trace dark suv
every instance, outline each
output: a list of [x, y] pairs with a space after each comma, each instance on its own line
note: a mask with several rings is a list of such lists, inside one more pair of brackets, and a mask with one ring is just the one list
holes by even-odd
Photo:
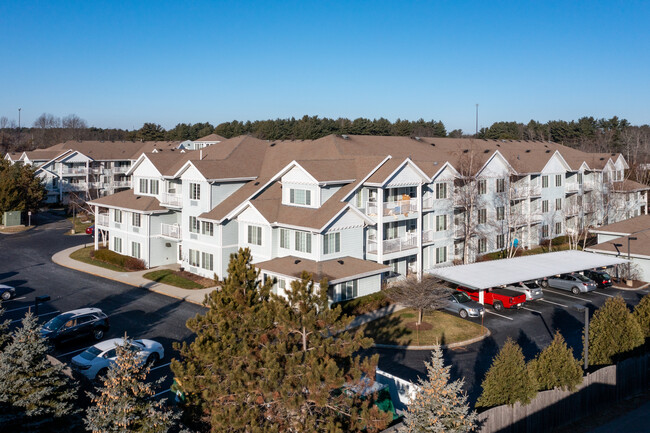
[[597, 283], [598, 288], [608, 288], [612, 286], [612, 278], [608, 273], [604, 271], [587, 270], [582, 273], [587, 277]]
[[57, 345], [63, 342], [77, 338], [91, 336], [96, 340], [101, 340], [109, 328], [109, 321], [107, 315], [97, 308], [85, 308], [62, 313], [46, 323], [41, 330], [41, 334], [50, 344]]

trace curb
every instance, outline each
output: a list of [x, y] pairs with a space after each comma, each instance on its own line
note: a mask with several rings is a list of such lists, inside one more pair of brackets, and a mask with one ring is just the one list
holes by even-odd
[[[484, 328], [488, 331], [486, 333], [478, 337], [463, 341], [449, 344], [445, 345], [441, 345], [441, 349], [451, 349], [468, 345], [478, 342], [490, 336], [492, 334], [488, 328]], [[370, 347], [385, 349], [410, 350], [432, 350], [437, 346], [402, 346], [396, 345], [378, 344], [374, 344]]]
[[613, 286], [611, 287], [620, 290], [634, 292], [641, 290], [647, 289], [650, 285], [650, 283], [648, 283], [636, 288], [632, 288], [625, 286]]

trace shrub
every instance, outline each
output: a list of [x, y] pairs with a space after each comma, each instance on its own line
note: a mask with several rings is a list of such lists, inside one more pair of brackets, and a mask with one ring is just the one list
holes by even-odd
[[127, 256], [122, 255], [113, 251], [106, 249], [100, 249], [91, 253], [95, 259], [109, 263], [119, 266], [124, 267], [124, 263], [127, 257]]
[[386, 297], [384, 293], [380, 291], [372, 294], [341, 302], [331, 305], [333, 309], [336, 305], [340, 305], [342, 309], [342, 313], [350, 316], [354, 316], [368, 313], [389, 305], [391, 302]]
[[603, 306], [596, 311], [591, 322], [589, 332], [589, 365], [606, 365], [614, 363], [620, 355], [630, 352], [644, 343], [644, 336], [640, 325], [632, 315], [622, 297], [608, 298]]
[[132, 257], [127, 257], [124, 261], [124, 267], [128, 270], [137, 271], [146, 269], [144, 261], [141, 259], [136, 258]]
[[645, 338], [650, 338], [650, 294], [646, 294], [641, 300], [634, 310], [633, 315], [636, 320], [639, 324], [644, 334]]
[[571, 349], [567, 345], [559, 331], [557, 331], [552, 342], [533, 360], [529, 364], [530, 371], [537, 383], [539, 390], [563, 389], [573, 391], [582, 381], [583, 376], [580, 362], [576, 360]]

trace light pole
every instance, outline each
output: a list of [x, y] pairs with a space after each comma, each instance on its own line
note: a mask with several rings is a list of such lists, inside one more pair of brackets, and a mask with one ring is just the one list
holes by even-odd
[[19, 117], [18, 128], [20, 132], [21, 126], [21, 108], [18, 108]]
[[[620, 256], [620, 252], [619, 247], [621, 247], [624, 245], [620, 243], [613, 243], [613, 246], [616, 248], [617, 252], [617, 257], [619, 257]], [[616, 265], [616, 278], [618, 284], [619, 282], [619, 278], [618, 265]], [[629, 252], [629, 247], [628, 250]]]
[[629, 236], [627, 237], [628, 245], [628, 280], [631, 280], [631, 261], [630, 242], [632, 240], [637, 240], [637, 237]]
[[588, 360], [589, 352], [588, 348], [589, 342], [589, 307], [580, 305], [574, 305], [574, 309], [580, 312], [584, 311], [584, 370], [586, 371], [589, 365]]

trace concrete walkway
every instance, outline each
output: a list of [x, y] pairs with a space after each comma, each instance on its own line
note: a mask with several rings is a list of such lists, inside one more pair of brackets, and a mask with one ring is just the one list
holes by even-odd
[[[213, 291], [216, 287], [201, 289], [185, 289], [157, 282], [144, 278], [143, 275], [153, 270], [149, 269], [143, 271], [129, 272], [119, 272], [88, 264], [70, 258], [70, 254], [75, 251], [85, 247], [83, 246], [77, 246], [60, 251], [52, 256], [52, 261], [56, 264], [82, 272], [109, 279], [133, 286], [140, 287], [157, 293], [201, 305], [206, 295]], [[179, 269], [179, 265], [167, 265], [155, 268], [156, 270], [165, 269]]]

